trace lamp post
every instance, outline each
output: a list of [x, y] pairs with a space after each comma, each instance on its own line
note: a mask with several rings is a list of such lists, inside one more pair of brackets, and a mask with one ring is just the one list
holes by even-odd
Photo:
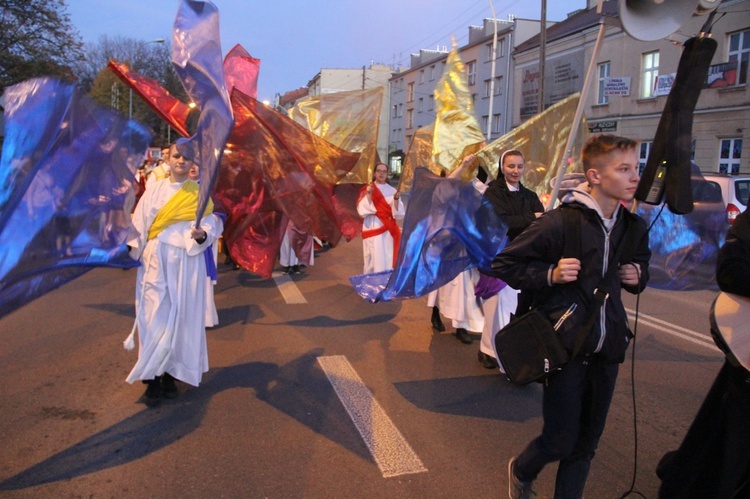
[[[163, 43], [166, 41], [162, 38], [157, 38], [157, 39], [150, 41], [146, 42], [142, 42], [137, 45], [137, 49], [147, 44], [154, 43]], [[132, 96], [133, 92], [131, 87], [129, 91], [129, 119], [132, 119]]]

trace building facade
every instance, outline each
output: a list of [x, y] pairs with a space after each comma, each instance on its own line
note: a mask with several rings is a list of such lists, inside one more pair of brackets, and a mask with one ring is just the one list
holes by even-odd
[[[468, 83], [474, 105], [476, 116], [489, 142], [509, 131], [513, 87], [510, 76], [514, 74], [512, 53], [515, 47], [539, 33], [540, 21], [513, 18], [508, 21], [485, 19], [482, 26], [470, 26], [468, 43], [458, 49], [462, 61], [466, 67]], [[436, 111], [434, 96], [435, 86], [445, 70], [448, 53], [447, 46], [434, 50], [422, 50], [417, 54], [412, 54], [410, 67], [397, 72], [390, 80], [389, 140], [389, 158], [392, 171], [399, 172], [401, 159], [407, 151], [412, 138], [419, 128], [435, 123]], [[498, 34], [493, 71], [493, 41], [496, 24]]]
[[[656, 41], [642, 41], [634, 39], [618, 26], [607, 26], [596, 64], [593, 86], [585, 104], [584, 115], [592, 132], [611, 132], [641, 141], [640, 166], [645, 166], [686, 40], [699, 34], [708, 17], [704, 15], [692, 17], [674, 33]], [[747, 145], [750, 138], [750, 91], [747, 83], [750, 52], [750, 0], [724, 0], [716, 13], [711, 31], [719, 46], [711, 62], [711, 69], [697, 104], [693, 121], [693, 161], [705, 172], [750, 173], [750, 163]], [[582, 89], [599, 28], [599, 16], [595, 11], [596, 1], [590, 0], [588, 9], [577, 12], [547, 30], [544, 108]], [[539, 61], [539, 37], [534, 37], [517, 47], [515, 55], [513, 126], [517, 126], [535, 113], [538, 96]], [[611, 17], [618, 17], [617, 0], [604, 1], [604, 14]]]

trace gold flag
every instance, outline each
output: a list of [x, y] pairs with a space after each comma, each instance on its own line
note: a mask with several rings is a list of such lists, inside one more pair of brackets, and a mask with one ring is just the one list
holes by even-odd
[[441, 167], [434, 162], [432, 154], [433, 143], [434, 123], [427, 126], [419, 128], [413, 136], [406, 155], [404, 161], [398, 187], [398, 192], [407, 192], [411, 190], [415, 169], [423, 166], [436, 175], [440, 175]]
[[[434, 90], [437, 113], [434, 129], [433, 148], [433, 156], [434, 162], [449, 173], [459, 166], [466, 155], [477, 152], [484, 144], [484, 138], [479, 124], [474, 113], [474, 108], [468, 85], [465, 67], [461, 60], [457, 49], [453, 48], [448, 56], [445, 71], [438, 82]], [[473, 176], [474, 171], [467, 171], [466, 176]]]
[[311, 96], [301, 100], [288, 111], [289, 117], [330, 143], [346, 151], [360, 154], [360, 159], [354, 167], [339, 183], [371, 183], [375, 163], [378, 159], [377, 146], [380, 115], [384, 91], [383, 86], [371, 89], [348, 91]]

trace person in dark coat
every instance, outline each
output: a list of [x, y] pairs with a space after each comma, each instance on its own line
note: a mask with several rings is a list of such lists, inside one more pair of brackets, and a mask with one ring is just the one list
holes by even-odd
[[[525, 159], [522, 152], [513, 149], [505, 151], [500, 158], [498, 166], [498, 178], [489, 183], [484, 195], [492, 204], [498, 214], [508, 226], [507, 236], [510, 243], [544, 212], [544, 208], [536, 192], [524, 187], [521, 181], [525, 168]], [[477, 359], [486, 369], [497, 369], [498, 365], [492, 345], [497, 332], [509, 322], [511, 314], [517, 310], [519, 300], [523, 301], [527, 296], [508, 286], [504, 286], [499, 292], [489, 296], [483, 296], [482, 306], [484, 313], [485, 321]], [[485, 280], [494, 278], [482, 275], [477, 289], [482, 289]], [[498, 286], [490, 285], [486, 288], [493, 289]]]
[[[534, 291], [534, 304], [553, 317], [567, 310], [572, 313], [557, 330], [568, 352], [573, 352], [576, 337], [588, 319], [587, 309], [608, 268], [618, 266], [609, 296], [595, 314], [594, 326], [589, 330], [576, 358], [546, 378], [543, 389], [543, 426], [541, 435], [529, 443], [523, 451], [509, 461], [509, 496], [514, 499], [531, 497], [533, 481], [547, 464], [559, 461], [555, 485], [555, 498], [582, 498], [591, 463], [604, 428], [619, 370], [632, 336], [620, 294], [620, 288], [636, 294], [644, 289], [648, 278], [649, 249], [646, 223], [640, 217], [627, 211], [621, 202], [633, 199], [639, 179], [636, 142], [626, 138], [609, 135], [598, 135], [589, 140], [583, 148], [582, 159], [587, 181], [567, 193], [561, 206], [542, 215], [509, 244], [493, 261], [490, 273], [518, 289]], [[575, 210], [580, 220], [580, 256], [562, 257], [565, 246], [563, 210]], [[621, 246], [622, 254], [617, 261], [616, 248]]]
[[[725, 361], [678, 450], [666, 453], [656, 470], [662, 481], [658, 497], [665, 498], [740, 498], [750, 497], [750, 373], [731, 353]], [[728, 233], [717, 260], [717, 281], [721, 290], [728, 293], [750, 297], [750, 212], [746, 209], [734, 222]], [[726, 346], [720, 338], [718, 331], [712, 331], [720, 348], [727, 352]], [[744, 323], [750, 322], [749, 315]]]

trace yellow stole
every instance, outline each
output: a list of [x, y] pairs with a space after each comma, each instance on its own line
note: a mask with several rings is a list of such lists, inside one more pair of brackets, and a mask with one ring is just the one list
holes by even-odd
[[[158, 212], [148, 232], [148, 239], [151, 240], [166, 228], [172, 224], [181, 221], [190, 221], [195, 219], [195, 215], [198, 207], [198, 201], [199, 185], [195, 182], [191, 180], [186, 180], [180, 189], [167, 202]], [[203, 215], [213, 212], [213, 204], [210, 197]]]

